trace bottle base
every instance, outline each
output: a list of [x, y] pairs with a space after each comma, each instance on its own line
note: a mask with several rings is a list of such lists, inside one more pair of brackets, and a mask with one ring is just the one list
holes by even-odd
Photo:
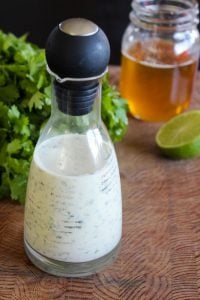
[[26, 240], [24, 240], [25, 251], [28, 257], [33, 264], [40, 269], [45, 272], [56, 276], [69, 277], [79, 277], [88, 276], [96, 273], [102, 270], [106, 267], [113, 263], [116, 258], [119, 251], [120, 245], [120, 241], [117, 245], [113, 250], [104, 256], [94, 260], [86, 262], [76, 263], [72, 263], [62, 262], [57, 260], [51, 259], [47, 257], [42, 255], [36, 251], [28, 244]]

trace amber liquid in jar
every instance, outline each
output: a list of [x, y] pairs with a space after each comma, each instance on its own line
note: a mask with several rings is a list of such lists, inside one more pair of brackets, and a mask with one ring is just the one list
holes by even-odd
[[146, 43], [146, 44], [138, 42], [128, 49], [125, 54], [122, 50], [122, 61], [120, 85], [120, 90], [123, 97], [128, 100], [130, 112], [134, 117], [147, 121], [165, 121], [185, 110], [191, 102], [194, 80], [195, 75], [197, 68], [197, 59], [192, 58], [187, 52], [184, 52], [179, 55], [175, 55], [173, 44], [167, 41], [158, 40]]

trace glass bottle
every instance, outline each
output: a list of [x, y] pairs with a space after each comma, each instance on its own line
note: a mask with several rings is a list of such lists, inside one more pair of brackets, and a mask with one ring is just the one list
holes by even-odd
[[95, 273], [111, 263], [116, 256], [121, 237], [122, 222], [121, 189], [118, 165], [114, 148], [101, 119], [101, 78], [106, 70], [110, 51], [107, 39], [103, 31], [90, 21], [83, 19], [68, 19], [53, 30], [47, 42], [46, 54], [49, 72], [52, 76], [53, 95], [51, 116], [36, 145], [30, 170], [27, 191], [25, 211], [25, 230], [24, 237], [26, 253], [32, 262], [41, 269], [51, 274], [63, 276], [82, 276]]
[[165, 121], [185, 110], [191, 102], [195, 75], [198, 63], [199, 53], [199, 33], [197, 29], [198, 19], [198, 6], [196, 0], [162, 0], [158, 1], [134, 0], [132, 3], [132, 11], [130, 14], [130, 23], [125, 32], [122, 41], [122, 61], [121, 70], [120, 89], [122, 96], [128, 100], [131, 114], [135, 117], [147, 121]]

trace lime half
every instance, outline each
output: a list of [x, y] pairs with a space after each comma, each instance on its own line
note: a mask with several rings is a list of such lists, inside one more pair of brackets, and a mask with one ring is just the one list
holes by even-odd
[[200, 110], [193, 110], [195, 111], [190, 111], [179, 115], [171, 119], [160, 128], [156, 135], [156, 143], [162, 152], [164, 154], [170, 157], [179, 159], [190, 158], [200, 155]]

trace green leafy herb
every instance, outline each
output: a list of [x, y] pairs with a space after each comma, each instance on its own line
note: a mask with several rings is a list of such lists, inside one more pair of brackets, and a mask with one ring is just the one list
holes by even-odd
[[126, 101], [121, 98], [119, 93], [114, 86], [110, 85], [108, 79], [108, 77], [104, 77], [102, 88], [102, 105], [101, 110], [102, 114], [102, 118], [107, 127], [109, 133], [112, 140], [115, 142], [122, 140], [123, 136], [125, 135], [128, 123], [127, 113], [128, 109], [128, 106]]
[[[6, 34], [0, 30], [0, 142], [0, 198], [9, 197], [22, 203], [24, 203], [26, 187], [30, 163], [32, 158], [33, 151], [40, 132], [41, 127], [50, 115], [51, 94], [50, 83], [50, 78], [46, 70], [46, 64], [44, 50], [26, 41], [26, 35], [18, 38], [12, 34]], [[114, 142], [122, 139], [126, 131], [127, 125], [127, 104], [120, 96], [114, 87], [110, 85], [107, 76], [103, 81], [102, 116], [111, 137]]]

